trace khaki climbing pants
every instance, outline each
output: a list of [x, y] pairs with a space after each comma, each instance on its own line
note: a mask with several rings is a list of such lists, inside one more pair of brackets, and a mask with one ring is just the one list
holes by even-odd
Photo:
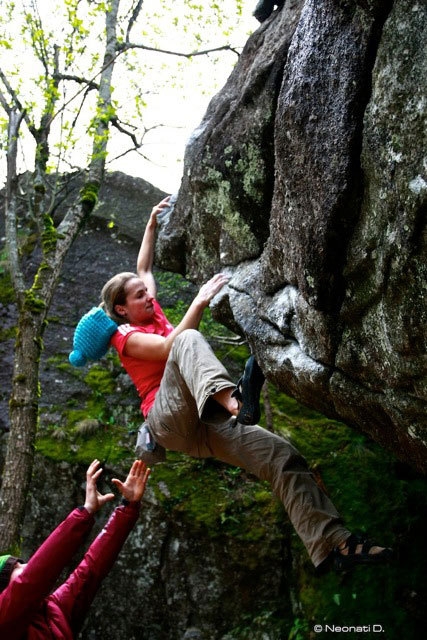
[[243, 468], [260, 479], [270, 482], [273, 490], [283, 504], [294, 527], [304, 544], [314, 565], [319, 565], [337, 545], [350, 535], [333, 504], [317, 484], [304, 459], [289, 441], [272, 433], [257, 425], [251, 426], [240, 425], [228, 412], [211, 399], [212, 395], [224, 388], [235, 387], [227, 371], [218, 360], [207, 342], [198, 331], [190, 329], [179, 334], [174, 341], [154, 404], [147, 418], [151, 430], [156, 441], [167, 449], [184, 452], [193, 457], [214, 457], [229, 464]]

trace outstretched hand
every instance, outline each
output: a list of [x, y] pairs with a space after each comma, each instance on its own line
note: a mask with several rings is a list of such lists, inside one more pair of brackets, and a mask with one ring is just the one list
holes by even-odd
[[101, 462], [95, 459], [88, 468], [86, 474], [86, 496], [84, 506], [89, 513], [94, 513], [100, 509], [105, 503], [110, 501], [115, 498], [113, 493], [101, 494], [97, 488], [97, 481], [103, 470], [100, 466]]
[[157, 223], [157, 216], [163, 212], [171, 206], [169, 202], [171, 195], [167, 196], [156, 205], [152, 209], [148, 222], [148, 226], [156, 227]]
[[133, 464], [124, 483], [115, 478], [112, 481], [125, 499], [131, 502], [139, 502], [143, 496], [148, 478], [151, 471], [142, 460], [136, 460]]
[[228, 283], [230, 278], [226, 274], [219, 273], [215, 275], [207, 282], [201, 287], [196, 297], [199, 302], [203, 303], [207, 306], [214, 296], [222, 289], [224, 285]]

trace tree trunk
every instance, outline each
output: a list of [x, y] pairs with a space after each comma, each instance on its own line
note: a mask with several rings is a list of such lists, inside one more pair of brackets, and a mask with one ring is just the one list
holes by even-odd
[[0, 502], [0, 549], [14, 551], [13, 546], [19, 538], [19, 528], [23, 518], [25, 508], [26, 492], [23, 488], [28, 488], [31, 479], [38, 411], [39, 387], [39, 364], [42, 347], [41, 335], [43, 326], [43, 319], [40, 313], [25, 308], [20, 313], [17, 338], [15, 347], [14, 370], [10, 400], [10, 419], [13, 426], [10, 432], [4, 469]]
[[[38, 416], [39, 382], [39, 365], [45, 321], [67, 252], [85, 220], [91, 213], [97, 201], [99, 188], [103, 179], [109, 132], [109, 124], [112, 116], [111, 83], [118, 44], [116, 30], [120, 0], [111, 0], [106, 11], [106, 41], [98, 95], [98, 107], [91, 161], [88, 168], [88, 179], [77, 201], [70, 208], [57, 228], [45, 207], [40, 216], [39, 239], [43, 255], [31, 288], [25, 289], [23, 269], [20, 263], [17, 233], [16, 204], [17, 185], [16, 172], [17, 143], [20, 124], [24, 115], [16, 109], [8, 108], [9, 122], [8, 170], [6, 208], [6, 235], [13, 283], [19, 310], [18, 330], [14, 358], [14, 373], [10, 403], [10, 420], [11, 426], [0, 494], [0, 549], [11, 550], [18, 540], [25, 509], [25, 503], [31, 480]], [[33, 130], [37, 144], [36, 161], [36, 180], [43, 183], [49, 146], [48, 140], [55, 101], [54, 93], [45, 112], [46, 117], [37, 131]]]

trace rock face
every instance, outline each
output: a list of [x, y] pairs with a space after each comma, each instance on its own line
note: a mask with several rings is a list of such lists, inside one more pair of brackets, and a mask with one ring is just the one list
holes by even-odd
[[204, 118], [187, 145], [183, 180], [174, 211], [160, 232], [156, 258], [161, 267], [182, 272], [198, 283], [220, 269], [231, 274], [229, 286], [215, 299], [215, 316], [247, 338], [269, 380], [300, 401], [361, 430], [423, 473], [427, 472], [427, 342], [426, 215], [427, 203], [426, 144], [427, 8], [425, 2], [370, 0], [289, 0], [253, 33], [226, 85], [211, 102]]

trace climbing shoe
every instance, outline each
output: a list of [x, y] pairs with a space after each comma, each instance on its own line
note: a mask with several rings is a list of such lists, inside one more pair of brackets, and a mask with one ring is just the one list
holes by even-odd
[[[333, 552], [333, 567], [338, 572], [345, 571], [358, 564], [373, 565], [389, 562], [393, 556], [393, 552], [391, 548], [384, 547], [380, 547], [375, 543], [364, 536], [355, 534], [351, 534], [349, 538], [345, 541], [345, 547], [336, 547]], [[373, 551], [374, 547], [378, 547], [379, 551]]]
[[260, 418], [260, 396], [265, 377], [253, 354], [246, 362], [244, 373], [238, 382], [235, 389], [232, 394], [241, 404], [240, 410], [237, 416], [236, 421], [243, 425], [252, 425], [257, 424]]

